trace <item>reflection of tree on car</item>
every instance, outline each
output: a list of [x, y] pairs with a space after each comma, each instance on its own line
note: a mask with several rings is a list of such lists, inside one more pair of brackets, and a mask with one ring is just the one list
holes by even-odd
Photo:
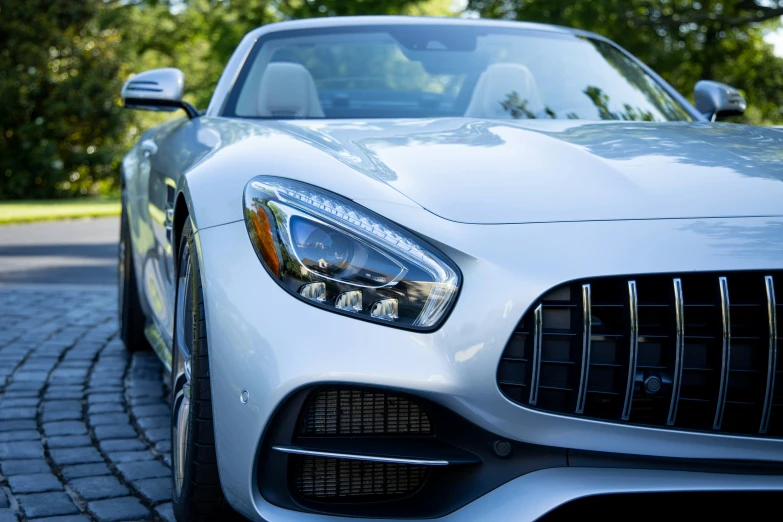
[[[610, 111], [608, 95], [602, 93], [601, 88], [590, 86], [585, 89], [584, 93], [596, 107], [602, 120], [648, 121], [655, 121], [652, 113], [633, 108], [629, 104], [625, 104], [623, 113]], [[529, 101], [521, 99], [516, 91], [512, 91], [500, 104], [503, 108], [514, 119], [534, 119], [543, 117], [553, 119], [557, 119], [557, 114], [548, 107], [544, 107], [544, 116], [531, 112], [527, 107]], [[580, 119], [579, 115], [573, 112], [565, 115], [569, 119]]]

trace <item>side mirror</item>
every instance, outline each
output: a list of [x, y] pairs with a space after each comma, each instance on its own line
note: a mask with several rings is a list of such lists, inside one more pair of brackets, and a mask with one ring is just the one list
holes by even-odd
[[172, 112], [182, 108], [190, 119], [200, 116], [198, 111], [190, 104], [182, 100], [185, 79], [184, 74], [181, 70], [174, 68], [162, 68], [151, 70], [135, 75], [126, 82], [121, 91], [121, 97], [125, 108], [155, 111]]
[[738, 90], [730, 86], [720, 83], [706, 80], [698, 81], [695, 87], [695, 102], [697, 110], [711, 121], [714, 121], [719, 118], [743, 114], [747, 107], [747, 102]]

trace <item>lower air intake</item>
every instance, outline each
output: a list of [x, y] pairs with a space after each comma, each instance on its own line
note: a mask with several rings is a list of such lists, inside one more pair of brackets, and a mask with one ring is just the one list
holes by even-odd
[[305, 499], [320, 501], [358, 501], [366, 499], [374, 502], [399, 499], [412, 494], [420, 489], [426, 478], [429, 469], [424, 466], [393, 464], [354, 460], [305, 456], [292, 459], [295, 470], [295, 486], [298, 494]]

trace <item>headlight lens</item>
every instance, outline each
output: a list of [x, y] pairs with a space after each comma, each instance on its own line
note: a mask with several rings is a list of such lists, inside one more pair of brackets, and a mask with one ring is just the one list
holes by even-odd
[[444, 256], [409, 233], [352, 202], [334, 194], [303, 183], [272, 177], [257, 177], [246, 185], [244, 194], [245, 220], [254, 249], [267, 270], [283, 288], [308, 303], [336, 312], [368, 320], [415, 330], [432, 330], [438, 327], [455, 301], [460, 284], [459, 270]]

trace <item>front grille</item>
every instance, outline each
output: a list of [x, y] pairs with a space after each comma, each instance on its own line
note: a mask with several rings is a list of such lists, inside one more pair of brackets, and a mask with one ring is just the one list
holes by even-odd
[[375, 502], [399, 499], [414, 493], [420, 489], [426, 478], [429, 469], [424, 466], [393, 464], [377, 462], [304, 456], [293, 459], [296, 492], [306, 499], [321, 501], [347, 501], [356, 502], [364, 500]]
[[783, 437], [783, 355], [777, 352], [782, 329], [777, 318], [783, 317], [783, 271], [759, 272], [697, 273], [604, 278], [567, 283], [548, 292], [525, 314], [504, 351], [497, 373], [498, 387], [510, 400], [532, 408], [603, 420], [659, 427], [773, 437]]
[[323, 389], [314, 393], [305, 409], [300, 426], [300, 434], [305, 436], [344, 435], [428, 435], [432, 433], [428, 416], [418, 405], [402, 397], [380, 392], [356, 389]]

